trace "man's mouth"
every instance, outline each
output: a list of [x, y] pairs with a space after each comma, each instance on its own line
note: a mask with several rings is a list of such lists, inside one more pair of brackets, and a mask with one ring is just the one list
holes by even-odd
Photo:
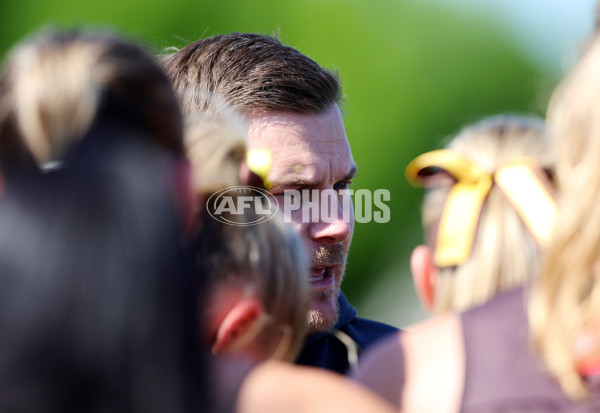
[[345, 255], [341, 243], [328, 246], [320, 246], [313, 254], [310, 270], [310, 279], [312, 291], [314, 292], [318, 290], [329, 290], [335, 283], [335, 277], [337, 269], [342, 268], [345, 261]]
[[319, 266], [315, 267], [311, 267], [311, 275], [310, 280], [311, 284], [320, 284], [327, 281], [332, 278], [333, 272], [333, 266]]

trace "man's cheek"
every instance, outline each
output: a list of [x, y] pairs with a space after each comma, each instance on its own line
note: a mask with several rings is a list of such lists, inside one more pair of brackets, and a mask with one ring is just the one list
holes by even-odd
[[285, 223], [293, 224], [295, 225], [301, 223], [302, 209], [302, 198], [300, 192], [295, 190], [287, 190], [282, 194], [277, 196], [277, 199], [280, 204], [279, 209], [283, 214], [283, 219]]
[[342, 210], [342, 217], [344, 221], [351, 227], [351, 231], [353, 231], [354, 223], [354, 208], [352, 198], [353, 190], [348, 189], [348, 190], [341, 191], [338, 200], [338, 202]]

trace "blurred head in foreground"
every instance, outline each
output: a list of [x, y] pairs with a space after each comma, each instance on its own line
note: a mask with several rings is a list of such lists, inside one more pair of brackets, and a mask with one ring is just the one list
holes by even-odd
[[550, 181], [553, 161], [543, 122], [537, 119], [513, 116], [498, 116], [486, 119], [464, 129], [442, 150], [426, 153], [415, 159], [407, 168], [407, 178], [414, 183], [427, 188], [422, 210], [423, 222], [427, 243], [414, 249], [411, 259], [411, 267], [416, 288], [424, 304], [434, 313], [467, 309], [487, 301], [499, 293], [519, 286], [539, 272], [539, 249], [546, 241], [556, 213]]
[[[0, 222], [4, 223], [0, 239], [0, 335], [4, 346], [0, 359], [0, 411], [51, 412], [73, 411], [158, 412], [192, 411], [202, 404], [195, 396], [203, 384], [198, 381], [197, 289], [189, 271], [190, 257], [181, 249], [183, 220], [179, 210], [183, 199], [177, 185], [185, 180], [179, 169], [183, 159], [182, 129], [175, 99], [161, 70], [140, 49], [103, 33], [45, 31], [14, 49], [0, 80], [0, 165], [5, 178], [19, 178], [19, 185], [9, 185], [0, 203]], [[38, 165], [60, 160], [61, 167], [49, 173], [38, 174]]]
[[164, 160], [164, 154], [138, 146], [120, 146], [118, 158], [101, 150], [94, 153], [105, 158], [112, 175], [89, 168], [87, 162], [71, 163], [60, 170], [23, 181], [5, 194], [0, 202], [0, 286], [0, 338], [4, 346], [0, 356], [0, 411], [43, 412], [128, 412], [135, 411], [172, 413], [195, 410], [206, 401], [197, 395], [203, 388], [199, 378], [197, 330], [197, 289], [190, 268], [190, 257], [181, 248], [182, 232], [181, 219], [168, 193], [171, 188], [162, 184], [160, 168], [169, 166]]
[[243, 214], [226, 214], [230, 223], [221, 222], [211, 216], [206, 216], [199, 234], [196, 252], [196, 267], [198, 274], [205, 279], [205, 298], [201, 304], [200, 311], [204, 326], [203, 336], [205, 344], [211, 348], [214, 354], [229, 354], [238, 355], [257, 361], [272, 359], [291, 361], [296, 357], [305, 336], [305, 325], [308, 308], [308, 283], [306, 257], [302, 243], [291, 227], [283, 223], [279, 216], [254, 224], [261, 217], [248, 208]]
[[[205, 327], [201, 334], [205, 344], [215, 354], [237, 355], [256, 361], [275, 359], [290, 361], [294, 359], [304, 338], [308, 298], [308, 269], [303, 244], [291, 227], [283, 223], [279, 215], [267, 220], [256, 210], [257, 206], [249, 203], [247, 208], [236, 208], [242, 198], [250, 198], [261, 203], [270, 201], [266, 192], [260, 193], [263, 183], [255, 173], [248, 170], [246, 176], [254, 176], [257, 188], [239, 187], [242, 183], [252, 185], [243, 176], [243, 168], [249, 166], [265, 177], [270, 162], [257, 162], [246, 156], [245, 133], [241, 117], [223, 106], [219, 111], [208, 111], [186, 117], [186, 149], [192, 166], [195, 197], [198, 201], [199, 229], [195, 245], [197, 274], [204, 281], [205, 293], [199, 310]], [[216, 212], [223, 204], [227, 206], [222, 213]], [[220, 204], [216, 200], [228, 201], [232, 203]]]

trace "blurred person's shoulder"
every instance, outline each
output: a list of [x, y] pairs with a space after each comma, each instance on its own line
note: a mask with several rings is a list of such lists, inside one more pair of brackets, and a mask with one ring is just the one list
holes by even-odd
[[401, 408], [401, 393], [404, 386], [405, 376], [405, 366], [404, 351], [402, 346], [401, 337], [402, 333], [400, 330], [397, 334], [391, 335], [379, 341], [364, 352], [360, 359], [357, 367], [351, 371], [350, 377], [354, 380], [373, 391], [397, 408]]
[[536, 355], [532, 347], [527, 314], [527, 288], [520, 288], [497, 296], [491, 301], [479, 307], [474, 308], [460, 315], [464, 343], [465, 363], [464, 386], [461, 404], [461, 412], [516, 411], [539, 412], [546, 411], [577, 412], [600, 411], [600, 390], [596, 376], [591, 382], [592, 397], [584, 403], [576, 404], [565, 395], [559, 384], [547, 371]]
[[[460, 318], [453, 314], [448, 314], [429, 319], [414, 325], [406, 327], [403, 331], [382, 340], [365, 352], [352, 376], [356, 380], [372, 390], [396, 407], [408, 411], [442, 411], [439, 406], [446, 406], [447, 411], [453, 411], [451, 406], [457, 406], [460, 401], [463, 365], [462, 351], [463, 347], [460, 325]], [[431, 397], [432, 391], [437, 397]]]

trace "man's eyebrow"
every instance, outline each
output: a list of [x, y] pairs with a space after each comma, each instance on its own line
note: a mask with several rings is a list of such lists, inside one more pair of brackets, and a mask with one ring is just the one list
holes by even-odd
[[[300, 189], [307, 188], [317, 187], [320, 183], [319, 181], [313, 181], [304, 179], [301, 177], [290, 177], [284, 179], [280, 181], [274, 182], [271, 190], [275, 189], [290, 188]], [[341, 179], [338, 181], [350, 181], [354, 178], [358, 171], [357, 165], [353, 165], [350, 169], [348, 173]]]
[[302, 178], [291, 177], [286, 179], [279, 181], [273, 183], [271, 190], [276, 189], [291, 188], [298, 189], [309, 188], [313, 187], [318, 186], [318, 182], [314, 182], [309, 180], [302, 179]]

